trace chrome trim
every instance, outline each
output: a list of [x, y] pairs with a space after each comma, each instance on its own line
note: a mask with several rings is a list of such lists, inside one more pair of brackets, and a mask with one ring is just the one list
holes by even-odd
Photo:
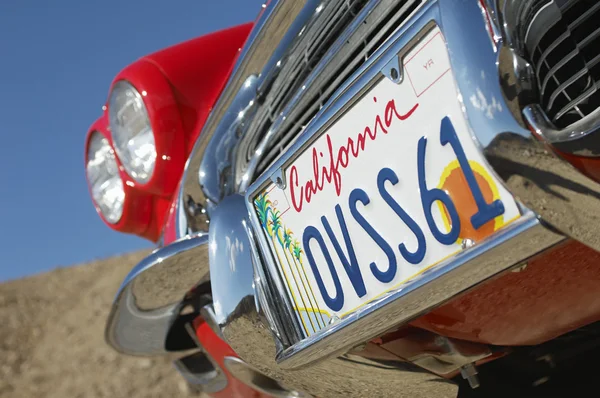
[[235, 192], [232, 175], [234, 165], [232, 159], [237, 155], [232, 149], [236, 148], [239, 144], [241, 133], [256, 110], [258, 104], [256, 100], [256, 91], [260, 82], [257, 75], [250, 75], [246, 80], [234, 100], [235, 106], [229, 109], [224, 115], [216, 129], [215, 136], [208, 143], [206, 149], [207, 153], [212, 155], [203, 157], [196, 178], [202, 188], [205, 199], [205, 206], [210, 214], [214, 204], [218, 203], [225, 195]]
[[461, 253], [455, 258], [423, 274], [422, 277], [396, 291], [391, 293], [319, 332], [293, 345], [277, 355], [277, 361], [282, 367], [292, 369], [302, 367], [327, 357], [343, 354], [356, 345], [376, 337], [395, 326], [405, 324], [460, 294], [468, 289], [512, 268], [528, 258], [561, 241], [563, 237], [543, 227], [533, 214], [529, 213], [521, 220], [508, 227], [493, 238], [482, 242], [471, 249]]
[[[224, 118], [229, 120], [228, 113], [234, 112], [236, 116], [241, 109], [237, 109], [239, 104], [236, 99], [240, 96], [239, 92], [244, 90], [248, 77], [259, 74], [264, 68], [274, 51], [298, 16], [304, 6], [305, 0], [286, 1], [282, 0], [271, 0], [266, 6], [262, 14], [255, 24], [243, 48], [224, 90], [212, 111], [186, 163], [181, 185], [183, 203], [191, 203], [206, 209], [210, 206], [202, 188], [198, 185], [198, 176], [201, 162], [207, 152], [207, 147], [217, 128]], [[205, 212], [198, 215], [186, 213], [188, 225], [192, 232], [208, 232], [208, 214]], [[248, 102], [243, 103], [245, 107]]]
[[[377, 0], [367, 2], [353, 20], [328, 49], [325, 54], [303, 82], [301, 87], [286, 104], [274, 121], [268, 133], [259, 141], [250, 133], [243, 137], [241, 146], [250, 146], [253, 142], [257, 148], [245, 167], [239, 167], [235, 170], [239, 179], [236, 185], [238, 192], [244, 192], [259, 172], [266, 170], [265, 161], [271, 161], [266, 155], [270, 147], [273, 152], [282, 152], [285, 147], [281, 144], [276, 144], [277, 140], [286, 138], [280, 134], [284, 132], [289, 133], [302, 117], [303, 110], [313, 94], [319, 93], [317, 101], [312, 101], [310, 109], [315, 113], [327, 103], [322, 100], [334, 94], [334, 88], [343, 83], [344, 76], [340, 72], [346, 72], [353, 67], [347, 66], [339, 71], [339, 66], [348, 62], [352, 65], [359, 66], [356, 56], [351, 55], [359, 48], [360, 61], [364, 61], [371, 52], [376, 50], [375, 46], [380, 39], [385, 39], [389, 31], [397, 26], [399, 20], [412, 9], [419, 6], [422, 2], [418, 0], [399, 1], [395, 0]], [[250, 122], [249, 132], [259, 127], [261, 120], [265, 118], [263, 106], [263, 115], [259, 115]], [[294, 54], [293, 50], [286, 61], [294, 65], [294, 58], [302, 58], [302, 54]], [[377, 31], [372, 28], [383, 22], [386, 22], [383, 29]], [[363, 36], [368, 36], [377, 33], [368, 43]], [[350, 45], [362, 41], [365, 46], [361, 49], [360, 45]], [[332, 2], [329, 6], [335, 9], [336, 5]], [[392, 8], [399, 7], [392, 15]], [[395, 17], [387, 22], [386, 17]]]
[[186, 323], [184, 328], [190, 338], [194, 343], [196, 348], [186, 356], [179, 353], [178, 357], [172, 362], [176, 369], [193, 389], [203, 392], [212, 393], [223, 390], [228, 385], [228, 378], [219, 364], [204, 348], [198, 339], [196, 332], [191, 323]]
[[[485, 119], [477, 112], [473, 112], [472, 105], [465, 101], [467, 112], [480, 141], [484, 146], [487, 159], [504, 181], [508, 189], [527, 207], [542, 217], [544, 221], [562, 233], [600, 251], [600, 184], [584, 175], [553, 151], [557, 149], [567, 154], [595, 157], [599, 155], [597, 132], [600, 126], [600, 109], [578, 122], [561, 130], [556, 128], [536, 102], [530, 86], [533, 79], [530, 67], [514, 54], [523, 54], [524, 43], [519, 40], [517, 32], [522, 10], [526, 9], [530, 0], [497, 0], [504, 41], [504, 54], [511, 53], [515, 58], [498, 56], [498, 62], [501, 78], [502, 95], [520, 128], [513, 128], [508, 124], [498, 124], [493, 139], [482, 139], [481, 132], [485, 127]], [[462, 78], [457, 83], [467, 86]], [[461, 88], [462, 93], [474, 92]], [[503, 123], [510, 118], [502, 118]]]
[[226, 341], [248, 365], [284, 386], [319, 397], [363, 397], [367, 391], [369, 396], [386, 398], [401, 397], [429, 396], [455, 398], [459, 387], [451, 382], [391, 355], [384, 360], [363, 357], [356, 353], [351, 353], [339, 358], [331, 358], [304, 369], [291, 371], [281, 368], [275, 361], [275, 356], [288, 336], [279, 333], [281, 326], [271, 304], [280, 299], [261, 287], [265, 277], [259, 264], [261, 258], [254, 244], [253, 232], [249, 225], [244, 198], [240, 195], [232, 195], [221, 202], [211, 216], [210, 247], [210, 264], [212, 293], [216, 319]]
[[[498, 55], [490, 42], [486, 26], [477, 3], [457, 5], [449, 1], [431, 1], [417, 12], [413, 19], [398, 30], [338, 92], [330, 104], [324, 107], [299, 138], [282, 157], [249, 188], [246, 198], [252, 223], [259, 231], [260, 223], [252, 207], [252, 195], [270, 182], [271, 175], [284, 168], [290, 157], [306, 148], [314, 138], [350, 107], [356, 98], [381, 78], [381, 72], [390, 61], [406, 50], [435, 23], [441, 28], [447, 42], [450, 57], [465, 112], [474, 136], [485, 151], [496, 148], [497, 140], [504, 136], [504, 131], [514, 131], [526, 141], [532, 135], [516, 122], [505, 103], [498, 83], [496, 62]], [[543, 226], [532, 212], [525, 210], [522, 218], [498, 233], [491, 239], [484, 241], [425, 273], [399, 291], [392, 292], [343, 319], [304, 339], [292, 339], [292, 344], [277, 353], [277, 362], [284, 368], [294, 369], [309, 365], [328, 357], [342, 354], [358, 344], [378, 336], [392, 327], [404, 324], [474, 286], [521, 263], [528, 258], [561, 241], [564, 237]], [[260, 232], [257, 236], [264, 257], [262, 267], [270, 277], [260, 286], [277, 292], [286, 292], [279, 286], [275, 261], [271, 256], [266, 239]], [[294, 324], [294, 335], [302, 335], [297, 321], [292, 312], [278, 301], [270, 301], [274, 312], [283, 318], [279, 324]], [[484, 109], [475, 101], [468, 100], [479, 93], [485, 93], [490, 104], [494, 100], [501, 103], [501, 107], [490, 120], [488, 109]]]
[[537, 0], [485, 0], [488, 4], [488, 8], [495, 8], [498, 23], [504, 43], [522, 54], [524, 53], [525, 45], [525, 36], [520, 34], [519, 30], [522, 26], [523, 15], [531, 6]]
[[222, 334], [220, 330], [218, 321], [217, 321], [215, 312], [213, 304], [208, 304], [199, 309], [201, 310], [199, 312], [202, 318], [217, 335], [220, 339], [224, 340], [224, 336]]
[[499, 45], [497, 61], [498, 67], [498, 74], [500, 78], [500, 83], [508, 108], [515, 120], [519, 123], [522, 128], [526, 128], [526, 124], [523, 119], [522, 112], [523, 107], [537, 100], [537, 91], [535, 73], [532, 66], [513, 49], [505, 45]]
[[563, 129], [559, 129], [550, 121], [540, 105], [536, 104], [528, 106], [524, 109], [523, 114], [531, 127], [539, 137], [557, 149], [565, 153], [570, 154], [587, 157], [600, 157], [600, 109], [577, 122]]
[[[321, 104], [310, 102], [310, 98], [322, 89], [329, 90], [330, 79], [342, 81], [343, 76], [336, 76], [332, 71], [332, 64], [342, 64], [358, 48], [363, 59], [387, 30], [395, 27], [396, 20], [388, 21], [385, 30], [377, 31], [372, 28], [385, 21], [394, 7], [398, 8], [393, 16], [398, 17], [420, 4], [424, 0], [370, 0], [365, 2], [360, 11], [328, 49], [297, 90], [293, 86], [289, 102], [281, 105], [274, 93], [290, 71], [306, 55], [296, 48], [309, 33], [315, 34], [328, 21], [327, 17], [341, 7], [347, 7], [358, 0], [334, 0], [327, 2], [308, 0], [297, 11], [294, 18], [286, 22], [286, 31], [276, 46], [262, 41], [264, 61], [263, 69], [244, 74], [241, 72], [232, 77], [223, 97], [219, 101], [202, 131], [186, 167], [182, 186], [184, 203], [190, 200], [206, 209], [206, 213], [195, 217], [188, 212], [188, 223], [193, 231], [206, 231], [212, 208], [225, 196], [235, 193], [242, 193], [254, 179], [269, 146], [279, 139], [278, 133], [293, 127], [297, 116], [302, 115], [300, 104], [310, 104], [316, 112]], [[374, 39], [362, 48], [364, 37], [368, 33], [374, 33]], [[264, 137], [260, 134], [266, 120], [272, 123]], [[246, 159], [248, 148], [257, 148], [250, 159]], [[273, 116], [268, 113], [278, 106], [282, 106], [282, 110]], [[332, 90], [324, 95], [326, 99], [333, 94]], [[281, 3], [293, 3], [288, 0]]]
[[[534, 118], [540, 124], [529, 124], [532, 120], [527, 114], [527, 103], [520, 100], [522, 80], [516, 74], [507, 78], [501, 74], [501, 85], [491, 78], [472, 79], [468, 76], [491, 76], [496, 66], [502, 70], [502, 51], [496, 55], [491, 52], [470, 50], [477, 48], [486, 49], [482, 34], [463, 26], [475, 27], [465, 21], [476, 17], [469, 6], [452, 8], [451, 2], [440, 2], [443, 26], [451, 53], [451, 60], [459, 89], [464, 99], [463, 103], [472, 129], [488, 160], [511, 193], [532, 211], [541, 216], [543, 221], [562, 233], [600, 251], [600, 220], [597, 212], [600, 207], [600, 184], [585, 176], [547, 147], [540, 143], [540, 134], [532, 134], [531, 130], [544, 125], [541, 119]], [[468, 98], [479, 91], [501, 101], [502, 111], [497, 113], [492, 120]], [[499, 12], [499, 17], [505, 29], [510, 29], [506, 16]], [[451, 43], [471, 42], [468, 48], [459, 48]], [[517, 6], [526, 3], [519, 0], [504, 0], [505, 4], [513, 3]], [[518, 118], [514, 113], [524, 108], [525, 117]]]
[[490, 19], [490, 26], [492, 30], [493, 40], [497, 43], [501, 41], [502, 37], [502, 33], [501, 22], [498, 16], [498, 7], [497, 0], [479, 0], [481, 5], [487, 13]]
[[[511, 191], [520, 196], [525, 204], [535, 211], [547, 222], [565, 234], [595, 249], [600, 251], [600, 184], [583, 175], [580, 171], [550, 152], [542, 150], [538, 147], [531, 147], [519, 137], [507, 135], [495, 143], [493, 150], [489, 152], [488, 157], [498, 171], [506, 176]], [[555, 133], [544, 112], [537, 106], [528, 106], [523, 112], [525, 119], [531, 127], [534, 136], [543, 141], [546, 135]]]
[[[265, 76], [274, 76], [272, 80], [266, 79], [259, 90], [259, 96], [265, 97], [265, 105], [250, 123], [247, 134], [243, 137], [241, 147], [256, 148], [246, 163], [238, 155], [237, 163], [243, 163], [236, 168], [238, 192], [243, 192], [254, 179], [257, 174], [265, 170], [268, 165], [299, 133], [301, 127], [310, 123], [310, 119], [327, 101], [339, 84], [374, 51], [380, 39], [385, 39], [396, 26], [403, 16], [420, 4], [422, 0], [406, 0], [402, 1], [386, 0], [368, 1], [363, 5], [360, 0], [321, 3], [314, 12], [313, 17], [306, 25], [307, 33], [303, 34], [305, 42], [298, 37], [287, 47], [281, 67], [274, 72], [268, 71]], [[355, 6], [361, 7], [350, 23], [335, 37], [333, 42], [295, 92], [285, 101], [279, 101], [278, 89], [290, 89], [287, 81], [294, 77], [293, 73], [304, 61], [304, 52], [300, 46], [309, 42], [323, 30], [327, 29], [331, 14]], [[263, 126], [272, 116], [271, 104], [281, 104], [274, 116], [268, 132], [263, 136], [256, 136], [255, 132], [260, 131]]]
[[[287, 311], [291, 311], [291, 304], [287, 298], [271, 295], [271, 290], [258, 288], [268, 279], [262, 268], [257, 266], [262, 261], [258, 257], [258, 250], [254, 244], [254, 240], [247, 237], [253, 233], [249, 225], [248, 216], [243, 195], [232, 195], [225, 198], [212, 213], [211, 217], [213, 221], [209, 234], [209, 242], [210, 250], [209, 255], [213, 305], [216, 320], [227, 342], [227, 331], [220, 326], [227, 323], [229, 316], [245, 308], [238, 308], [241, 302], [249, 308], [256, 304], [250, 298], [255, 297], [255, 288], [263, 295], [264, 311], [268, 325], [273, 325], [271, 329], [279, 346], [287, 345], [301, 336], [294, 334], [296, 330], [294, 323], [280, 318], [277, 314], [272, 311], [268, 303], [277, 302]], [[251, 284], [239, 284], [234, 281], [239, 279], [255, 281]], [[237, 286], [223, 290], [223, 286]]]
[[270, 55], [262, 71], [248, 76], [244, 81], [229, 107], [223, 114], [213, 130], [210, 125], [203, 129], [201, 136], [207, 140], [205, 152], [208, 156], [204, 156], [194, 151], [193, 156], [203, 157], [197, 170], [199, 183], [204, 197], [200, 203], [205, 203], [210, 215], [212, 205], [218, 202], [227, 195], [243, 191], [239, 184], [247, 185], [250, 181], [250, 174], [244, 175], [244, 170], [239, 170], [239, 159], [244, 156], [243, 148], [248, 145], [248, 132], [256, 132], [250, 127], [256, 115], [265, 94], [266, 88], [275, 76], [279, 75], [281, 65], [289, 60], [289, 52], [305, 30], [309, 26], [321, 16], [316, 10], [324, 7], [331, 8], [342, 3], [347, 0], [336, 0], [323, 6], [319, 0], [307, 0], [295, 19], [290, 23], [285, 34]]
[[172, 324], [179, 314], [184, 298], [197, 283], [208, 278], [208, 235], [196, 235], [187, 237], [162, 248], [156, 250], [135, 266], [125, 279], [120, 288], [113, 303], [107, 322], [105, 336], [106, 342], [119, 352], [132, 355], [146, 355], [163, 354], [168, 352], [165, 343]]
[[[562, 129], [557, 128], [538, 104], [541, 94], [535, 95], [529, 94], [524, 102], [522, 99], [520, 103], [527, 105], [519, 108], [525, 114], [528, 124], [523, 127], [530, 127], [537, 131], [538, 137], [548, 144], [565, 153], [581, 156], [594, 157], [600, 157], [600, 140], [597, 136], [600, 128], [600, 109], [587, 115], [577, 122]], [[531, 8], [533, 0], [496, 0], [500, 25], [506, 46], [510, 47], [515, 54], [514, 59], [526, 64], [521, 58], [526, 52], [526, 47], [531, 49], [537, 46], [537, 43], [527, 43], [528, 39], [527, 35], [522, 33], [524, 16]], [[569, 36], [567, 31], [548, 47], [538, 62], [536, 70], [528, 70], [520, 76], [519, 69], [523, 72], [531, 67], [528, 63], [524, 68], [515, 68], [515, 76], [519, 84], [528, 86], [535, 85], [543, 61], [559, 44]], [[557, 2], [550, 2], [540, 11], [545, 22], [544, 26], [552, 25], [562, 17]], [[538, 90], [542, 93], [552, 73], [548, 73]], [[563, 82], [559, 89], [571, 84], [577, 75], [571, 79]], [[564, 60], [553, 66], [553, 70], [563, 64]], [[549, 100], [550, 108], [556, 96], [556, 94]], [[580, 23], [584, 16], [574, 23]], [[528, 91], [533, 91], [529, 86]]]

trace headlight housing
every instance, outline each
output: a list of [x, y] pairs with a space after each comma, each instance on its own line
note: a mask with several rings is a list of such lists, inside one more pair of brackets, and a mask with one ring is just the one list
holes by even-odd
[[[85, 147], [85, 165], [89, 188], [99, 214], [103, 220], [111, 229], [121, 232], [134, 234], [156, 242], [161, 235], [166, 218], [182, 176], [186, 162], [203, 127], [229, 76], [230, 70], [252, 27], [250, 23], [193, 39], [143, 57], [122, 69], [113, 79], [101, 117], [96, 120], [88, 130]], [[96, 160], [89, 163], [87, 157], [96, 158], [96, 150], [90, 150], [90, 141], [94, 132], [99, 132], [112, 148], [124, 193], [121, 206], [121, 195], [110, 201], [96, 183], [106, 177], [97, 177]], [[119, 210], [111, 214], [105, 206], [109, 203], [119, 203]], [[117, 192], [113, 186], [111, 193]]]
[[112, 224], [118, 223], [123, 214], [125, 195], [124, 185], [119, 173], [118, 166], [114, 152], [107, 138], [97, 131], [93, 131], [89, 139], [87, 153], [86, 172], [92, 196], [97, 209], [102, 215], [106, 221]]
[[142, 94], [131, 84], [123, 79], [115, 83], [110, 94], [108, 109], [109, 123], [115, 149], [126, 172], [138, 183], [145, 184], [150, 180], [155, 168], [157, 154], [154, 134]]

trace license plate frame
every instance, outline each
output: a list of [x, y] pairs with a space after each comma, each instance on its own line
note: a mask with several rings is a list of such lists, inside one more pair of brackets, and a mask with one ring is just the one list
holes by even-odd
[[[376, 328], [370, 331], [362, 331], [354, 336], [347, 335], [349, 330], [356, 331], [360, 324], [364, 326], [368, 319], [375, 318], [374, 314], [403, 294], [411, 291], [444, 275], [446, 271], [472, 260], [486, 251], [500, 246], [514, 238], [514, 234], [536, 228], [538, 223], [534, 216], [525, 209], [520, 219], [505, 227], [492, 238], [459, 253], [454, 257], [439, 264], [444, 269], [430, 268], [423, 271], [417, 281], [412, 280], [400, 289], [386, 294], [343, 319], [337, 320], [309, 336], [302, 332], [299, 320], [294, 314], [293, 307], [289, 295], [285, 294], [286, 288], [277, 267], [277, 263], [265, 236], [261, 231], [262, 226], [254, 207], [255, 196], [269, 185], [275, 183], [285, 183], [285, 176], [281, 171], [286, 169], [299, 155], [303, 153], [381, 79], [392, 76], [387, 68], [394, 64], [393, 60], [401, 59], [435, 28], [444, 34], [439, 24], [436, 3], [423, 7], [416, 17], [422, 21], [400, 30], [396, 39], [390, 39], [391, 43], [375, 55], [378, 59], [367, 69], [357, 74], [355, 78], [339, 90], [335, 100], [318, 114], [311, 124], [285, 154], [247, 190], [246, 198], [249, 214], [262, 257], [259, 273], [263, 279], [262, 286], [278, 292], [281, 299], [281, 303], [267, 303], [271, 306], [277, 306], [280, 316], [286, 318], [285, 324], [296, 323], [295, 331], [285, 330], [285, 335], [291, 336], [289, 343], [284, 342], [284, 351], [280, 352], [277, 359], [282, 363], [286, 362], [290, 367], [305, 364], [311, 359], [339, 352], [341, 346], [349, 347], [354, 342], [363, 341], [368, 334], [374, 336], [378, 333]], [[456, 96], [460, 95], [460, 86], [456, 85]], [[340, 336], [337, 343], [330, 343], [336, 336]], [[301, 359], [300, 352], [311, 352]], [[407, 40], [397, 40], [402, 36], [411, 38]], [[315, 352], [318, 346], [322, 350], [319, 354]], [[339, 332], [346, 330], [343, 336]]]

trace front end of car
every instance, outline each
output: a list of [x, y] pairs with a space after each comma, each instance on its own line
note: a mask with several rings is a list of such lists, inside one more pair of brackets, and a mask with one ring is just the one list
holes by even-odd
[[[178, 354], [177, 367], [190, 383], [216, 396], [393, 396], [469, 396], [471, 391], [512, 393], [520, 388], [557, 389], [549, 380], [575, 362], [583, 375], [597, 352], [590, 348], [600, 338], [599, 257], [600, 169], [597, 135], [600, 100], [596, 79], [600, 71], [599, 4], [582, 0], [351, 0], [311, 1], [272, 0], [264, 6], [251, 31], [247, 26], [187, 49], [160, 53], [127, 67], [113, 82], [104, 116], [91, 127], [86, 145], [86, 170], [93, 200], [103, 220], [114, 229], [161, 241], [158, 248], [132, 270], [118, 292], [107, 324], [106, 339], [118, 351], [134, 355]], [[205, 65], [217, 43], [229, 42], [230, 54], [208, 72]]]

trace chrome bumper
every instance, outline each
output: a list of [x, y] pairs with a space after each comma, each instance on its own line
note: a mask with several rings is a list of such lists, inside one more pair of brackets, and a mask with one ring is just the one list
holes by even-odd
[[148, 355], [163, 354], [173, 350], [167, 346], [167, 337], [174, 322], [178, 318], [185, 299], [190, 290], [204, 281], [208, 281], [208, 235], [196, 235], [186, 237], [165, 247], [156, 250], [134, 267], [124, 281], [117, 294], [107, 321], [105, 332], [105, 339], [117, 351], [131, 355]]
[[[255, 267], [258, 255], [253, 245], [243, 198], [237, 194], [224, 199], [211, 216], [211, 234], [182, 239], [154, 252], [137, 265], [127, 277], [117, 295], [109, 317], [105, 334], [107, 342], [118, 351], [132, 355], [164, 354], [170, 351], [165, 345], [168, 334], [182, 306], [182, 300], [199, 281], [205, 280], [210, 262], [212, 278], [221, 281], [213, 295], [214, 312], [207, 321], [236, 351], [250, 366], [235, 358], [226, 358], [225, 364], [230, 373], [242, 380], [249, 377], [254, 386], [261, 386], [265, 374], [282, 385], [317, 396], [338, 397], [362, 396], [367, 391], [377, 397], [456, 397], [457, 385], [398, 358], [384, 353], [368, 359], [363, 356], [350, 353], [339, 358], [333, 358], [301, 371], [289, 371], [279, 368], [275, 362], [275, 355], [281, 348], [278, 338], [273, 338], [274, 330], [267, 325], [277, 316], [259, 302], [277, 299], [263, 296], [268, 293], [256, 288], [260, 283], [260, 273]], [[262, 388], [271, 395], [285, 396], [286, 389], [268, 384]], [[199, 376], [189, 374], [184, 368], [181, 372], [191, 380], [196, 380]], [[247, 374], [251, 368], [257, 369], [260, 373]]]
[[[255, 293], [247, 292], [245, 305], [240, 304], [234, 308], [221, 304], [232, 300], [229, 287], [240, 285], [241, 274], [223, 275], [223, 270], [237, 266], [226, 254], [230, 250], [211, 252], [211, 277], [213, 297], [223, 333], [230, 344], [242, 353], [245, 347], [235, 344], [236, 338], [249, 334], [242, 326], [238, 331], [233, 320], [241, 317], [252, 296], [265, 315], [265, 320], [277, 342], [276, 361], [279, 367], [291, 369], [302, 368], [324, 359], [344, 354], [353, 348], [393, 328], [406, 323], [492, 277], [510, 269], [562, 240], [564, 236], [544, 226], [533, 212], [525, 208], [521, 219], [486, 241], [481, 242], [452, 259], [429, 271], [409, 284], [367, 305], [360, 310], [304, 339], [285, 295], [274, 264], [268, 253], [251, 246], [254, 242], [253, 229], [220, 231], [221, 225], [242, 220], [249, 225], [258, 225], [257, 221], [247, 222], [248, 215], [241, 209], [236, 210], [230, 195], [221, 201], [211, 213], [211, 243], [218, 251], [229, 242], [243, 241], [245, 233], [251, 236], [245, 245], [254, 256]], [[506, 142], [505, 138], [518, 137], [522, 143], [516, 148], [508, 148], [508, 152], [520, 156], [531, 140], [531, 133], [519, 125], [503, 99], [501, 87], [493, 77], [498, 75], [496, 63], [498, 57], [486, 32], [480, 9], [476, 3], [459, 7], [448, 2], [429, 2], [417, 11], [338, 91], [331, 102], [321, 110], [289, 151], [297, 151], [348, 107], [352, 100], [358, 96], [397, 58], [399, 53], [434, 23], [441, 27], [447, 44], [457, 82], [463, 96], [463, 104], [473, 132], [489, 154], [494, 154], [499, 142]], [[282, 156], [259, 181], [274, 177], [284, 161]], [[481, 102], [501, 104], [490, 112]], [[535, 153], [546, 153], [538, 147], [537, 152], [529, 152], [525, 160], [535, 159]], [[250, 257], [239, 252], [236, 258]], [[473, 43], [468, 48], [463, 45], [467, 42]], [[236, 221], [229, 221], [234, 213]], [[481, 24], [474, 24], [478, 17]], [[514, 181], [507, 177], [506, 182]]]
[[[214, 327], [244, 360], [270, 377], [319, 396], [350, 396], [352, 392], [369, 391], [374, 396], [398, 396], [400, 390], [408, 396], [433, 396], [455, 396], [454, 386], [439, 383], [440, 378], [419, 371], [405, 362], [395, 361], [392, 367], [354, 355], [353, 348], [436, 307], [469, 289], [518, 265], [569, 236], [599, 250], [600, 185], [584, 176], [545, 147], [548, 124], [532, 106], [522, 114], [519, 80], [526, 66], [501, 39], [504, 9], [488, 8], [499, 25], [492, 25], [497, 41], [491, 40], [482, 13], [480, 1], [428, 1], [403, 24], [333, 96], [302, 133], [309, 134], [319, 129], [344, 108], [345, 103], [426, 27], [435, 22], [440, 26], [446, 39], [465, 114], [473, 133], [489, 163], [509, 190], [523, 205], [523, 218], [490, 240], [482, 242], [445, 264], [432, 270], [401, 291], [394, 292], [353, 315], [300, 342], [295, 338], [294, 323], [286, 313], [286, 303], [278, 293], [274, 279], [258, 248], [243, 196], [249, 181], [253, 181], [256, 161], [247, 168], [236, 167], [248, 131], [265, 77], [260, 68], [271, 68], [287, 54], [275, 50], [266, 57], [256, 51], [264, 37], [282, 37], [287, 28], [300, 32], [312, 15], [307, 9], [319, 5], [308, 0], [300, 11], [291, 1], [271, 2], [246, 51], [249, 59], [238, 65], [197, 144], [187, 166], [182, 187], [180, 208], [189, 231], [201, 231], [210, 222], [208, 251], [205, 237], [196, 239], [190, 248], [178, 242], [163, 249], [172, 252], [167, 261], [158, 261], [163, 255], [152, 255], [131, 273], [117, 297], [107, 328], [107, 340], [120, 351], [131, 353], [156, 353], [164, 351], [164, 340], [179, 303], [165, 300], [150, 308], [140, 309], [132, 285], [145, 271], [155, 267], [171, 270], [169, 278], [179, 275], [176, 258], [187, 258], [199, 271], [185, 280], [169, 286], [179, 300], [206, 275], [209, 264], [215, 320]], [[371, 0], [364, 18], [382, 6], [388, 3], [384, 0]], [[154, 289], [164, 288], [166, 279], [153, 277]], [[204, 208], [201, 215], [189, 209], [190, 204]], [[484, 104], [498, 104], [492, 113]], [[158, 322], [148, 325], [156, 310]], [[239, 121], [240, 109], [248, 111]], [[302, 95], [300, 91], [294, 100], [299, 101]], [[264, 61], [256, 68], [258, 58]], [[507, 8], [512, 1], [502, 2]]]

